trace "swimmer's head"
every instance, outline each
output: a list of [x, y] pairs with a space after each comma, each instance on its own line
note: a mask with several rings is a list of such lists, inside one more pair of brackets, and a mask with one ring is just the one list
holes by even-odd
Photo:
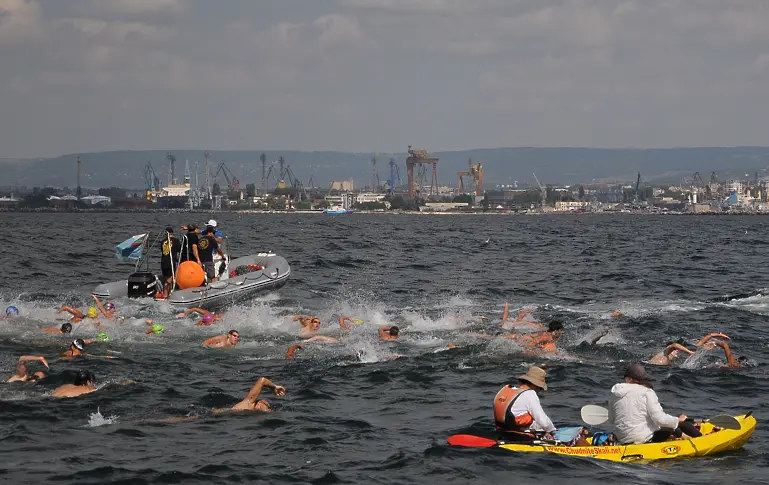
[[321, 322], [319, 318], [314, 317], [312, 318], [311, 319], [311, 328], [314, 330], [316, 330], [320, 328], [321, 324]]
[[27, 380], [30, 382], [36, 382], [46, 377], [45, 373], [41, 371], [38, 371], [33, 374], [29, 376]]
[[268, 401], [266, 400], [261, 399], [256, 401], [254, 408], [256, 411], [267, 412], [272, 412], [272, 407]]
[[213, 313], [208, 313], [203, 316], [202, 319], [203, 322], [209, 324], [215, 321], [215, 317]]
[[60, 330], [63, 334], [67, 334], [72, 332], [72, 324], [70, 323], [65, 323], [60, 327]]
[[153, 334], [159, 334], [164, 332], [164, 328], [162, 325], [158, 324], [152, 324], [151, 329], [150, 329]]
[[391, 326], [389, 330], [389, 334], [392, 336], [397, 337], [399, 334], [399, 328], [396, 326]]
[[672, 341], [667, 342], [665, 346], [666, 347], [667, 347], [674, 344], [678, 344], [683, 345], [685, 346], [687, 342], [686, 341], [684, 338], [679, 338], [679, 339]]
[[84, 350], [85, 342], [81, 339], [76, 339], [72, 342], [71, 346], [78, 350], [78, 351], [82, 351]]
[[240, 338], [239, 332], [236, 330], [230, 330], [227, 335], [228, 340], [234, 344], [238, 342]]
[[95, 318], [98, 316], [98, 312], [96, 308], [94, 307], [89, 307], [87, 311], [87, 317], [91, 318]]
[[108, 310], [113, 310], [116, 308], [114, 303], [112, 302], [107, 302], [105, 305], [105, 309]]
[[75, 378], [74, 385], [79, 386], [92, 385], [94, 381], [94, 376], [89, 370], [82, 369], [76, 374]]
[[6, 317], [14, 317], [19, 315], [19, 309], [15, 306], [11, 305], [6, 308]]
[[97, 340], [104, 342], [110, 341], [109, 340], [109, 335], [103, 332], [97, 335]]
[[546, 331], [556, 334], [560, 335], [562, 333], [563, 329], [563, 325], [560, 321], [556, 320], [552, 320], [549, 324], [548, 326], [548, 330]]
[[745, 356], [739, 356], [737, 360], [742, 366], [747, 367], [752, 367], [753, 363]]

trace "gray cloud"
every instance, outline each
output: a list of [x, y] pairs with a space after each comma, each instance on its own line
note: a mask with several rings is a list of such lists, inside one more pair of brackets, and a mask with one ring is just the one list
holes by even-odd
[[280, 149], [378, 151], [401, 151], [410, 143], [433, 151], [492, 146], [667, 146], [765, 144], [769, 112], [769, 9], [764, 1], [586, 0], [539, 1], [487, 0], [301, 0], [212, 2], [201, 0], [0, 0], [0, 54], [4, 61], [0, 76], [0, 156], [45, 156], [77, 151], [154, 148]]

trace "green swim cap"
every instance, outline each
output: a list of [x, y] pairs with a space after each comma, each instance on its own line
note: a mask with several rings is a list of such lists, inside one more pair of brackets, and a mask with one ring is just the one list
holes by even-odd
[[359, 325], [365, 322], [362, 321], [364, 320], [358, 319], [353, 319], [353, 323], [357, 325]]
[[101, 341], [105, 342], [109, 340], [109, 338], [107, 334], [102, 332], [97, 335], [97, 339], [100, 341]]
[[151, 328], [151, 332], [155, 334], [163, 333], [164, 332], [164, 328], [162, 325], [158, 324], [153, 324]]

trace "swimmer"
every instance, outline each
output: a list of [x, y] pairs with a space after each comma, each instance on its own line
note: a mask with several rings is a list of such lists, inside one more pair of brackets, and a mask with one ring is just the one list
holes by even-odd
[[0, 320], [4, 320], [13, 319], [19, 316], [20, 313], [18, 308], [15, 306], [11, 305], [6, 308], [5, 316], [4, 317], [0, 317]]
[[14, 382], [21, 381], [19, 382], [36, 381], [45, 377], [45, 373], [38, 371], [31, 375], [28, 374], [27, 363], [35, 361], [41, 362], [49, 370], [49, 365], [43, 356], [21, 356], [16, 364], [15, 374], [8, 379], [7, 382]]
[[524, 325], [529, 326], [533, 329], [543, 331], [547, 329], [544, 326], [533, 320], [525, 320], [526, 316], [532, 313], [532, 309], [524, 309], [520, 311], [515, 321], [511, 322], [509, 320], [509, 307], [508, 302], [505, 302], [503, 312], [502, 320], [499, 325], [504, 328], [509, 328], [518, 325]]
[[197, 326], [208, 326], [213, 324], [214, 322], [222, 320], [222, 316], [213, 312], [197, 307], [194, 307], [187, 310], [176, 315], [178, 319], [179, 318], [184, 318], [188, 316], [192, 313], [197, 313], [202, 315], [202, 319], [195, 324]]
[[316, 335], [311, 337], [304, 340], [305, 343], [319, 342], [322, 343], [335, 343], [339, 342], [337, 338], [319, 335]]
[[55, 397], [74, 397], [93, 392], [97, 390], [94, 386], [94, 376], [89, 370], [80, 370], [75, 378], [74, 384], [64, 384], [53, 391], [52, 396]]
[[159, 334], [164, 333], [164, 328], [162, 325], [154, 323], [154, 321], [149, 319], [145, 320], [146, 325], [150, 327], [150, 328], [145, 331], [145, 334]]
[[387, 327], [382, 327], [378, 329], [379, 338], [384, 341], [396, 341], [398, 337], [399, 333], [399, 328], [396, 326], [391, 326]]
[[363, 323], [363, 320], [359, 319], [355, 319], [347, 316], [339, 315], [339, 325], [342, 329], [349, 330], [353, 328], [353, 325], [359, 325]]
[[723, 369], [734, 369], [746, 367], [748, 364], [748, 359], [744, 356], [740, 356], [739, 358], [735, 358], [731, 351], [730, 346], [726, 342], [718, 340], [719, 341], [712, 342], [710, 348], [719, 347], [723, 349], [727, 363], [716, 367], [718, 368]]
[[239, 342], [240, 338], [238, 330], [231, 330], [227, 333], [229, 334], [212, 337], [204, 341], [202, 345], [208, 348], [227, 348], [235, 346]]
[[562, 335], [563, 331], [563, 324], [557, 320], [553, 320], [549, 323], [547, 331], [534, 334], [520, 335], [522, 334], [512, 334], [504, 335], [503, 338], [508, 339], [515, 340], [522, 345], [527, 347], [531, 350], [549, 352], [556, 352], [557, 350], [555, 343]]
[[306, 334], [315, 332], [319, 329], [321, 325], [321, 321], [319, 318], [310, 316], [295, 315], [293, 320], [299, 322], [301, 326], [300, 334]]
[[649, 364], [658, 365], [671, 365], [681, 352], [687, 353], [688, 355], [692, 355], [695, 353], [684, 346], [685, 342], [683, 338], [676, 341], [668, 342], [663, 350], [652, 357], [648, 362]]
[[72, 332], [72, 323], [64, 323], [60, 328], [54, 327], [48, 327], [41, 330], [41, 332], [49, 334], [68, 334]]
[[84, 353], [86, 342], [82, 339], [75, 339], [70, 345], [69, 350], [62, 354], [61, 359], [69, 359], [83, 355]]
[[612, 312], [610, 316], [612, 318], [620, 318], [624, 317], [624, 314], [618, 311], [614, 311], [616, 312]]
[[216, 316], [212, 313], [208, 313], [203, 315], [201, 320], [195, 323], [195, 326], [210, 326], [215, 324], [217, 320]]
[[290, 360], [295, 358], [294, 353], [295, 355], [296, 350], [304, 350], [304, 347], [300, 344], [294, 344], [289, 347], [286, 354], [286, 355], [285, 359]]
[[99, 310], [106, 318], [111, 320], [114, 319], [114, 315], [116, 311], [116, 308], [113, 302], [107, 302], [106, 304], [102, 304], [101, 300], [97, 296], [92, 294], [92, 298], [94, 299]]
[[263, 399], [258, 399], [264, 387], [272, 388], [275, 395], [282, 398], [286, 393], [286, 388], [275, 384], [265, 377], [260, 377], [251, 389], [245, 399], [236, 404], [232, 408], [216, 409], [212, 412], [216, 414], [237, 411], [249, 411], [272, 412], [272, 407], [268, 401]]
[[70, 323], [77, 323], [81, 322], [86, 319], [92, 319], [97, 326], [101, 327], [101, 323], [97, 320], [98, 314], [98, 310], [94, 307], [89, 307], [85, 315], [77, 309], [69, 306], [61, 306], [57, 311], [57, 313], [64, 312], [69, 312], [72, 316]]

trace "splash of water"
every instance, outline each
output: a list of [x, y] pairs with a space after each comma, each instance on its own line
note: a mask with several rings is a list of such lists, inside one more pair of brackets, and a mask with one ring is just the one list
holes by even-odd
[[89, 421], [86, 427], [95, 427], [114, 424], [118, 421], [119, 415], [112, 415], [107, 417], [103, 416], [100, 412], [100, 408], [97, 408], [97, 413], [90, 413]]

